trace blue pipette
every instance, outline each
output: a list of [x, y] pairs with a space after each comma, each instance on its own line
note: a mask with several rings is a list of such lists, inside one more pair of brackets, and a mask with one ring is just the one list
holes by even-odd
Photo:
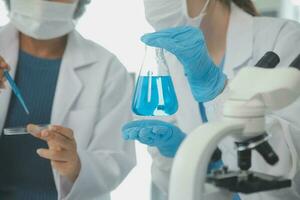
[[20, 92], [20, 91], [12, 78], [9, 73], [8, 70], [4, 70], [4, 75], [8, 82], [10, 86], [17, 98], [27, 114], [28, 116], [30, 112], [29, 111], [28, 107], [27, 107], [23, 98]]

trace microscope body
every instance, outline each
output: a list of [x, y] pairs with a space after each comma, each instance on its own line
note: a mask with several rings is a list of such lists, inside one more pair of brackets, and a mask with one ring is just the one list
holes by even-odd
[[265, 131], [265, 116], [273, 111], [280, 110], [293, 103], [300, 95], [299, 84], [299, 69], [288, 67], [282, 67], [274, 69], [270, 69], [254, 67], [246, 67], [238, 73], [235, 79], [232, 80], [229, 85], [229, 97], [224, 105], [223, 116], [223, 120], [234, 121], [243, 123], [245, 127], [242, 135], [238, 136], [237, 140], [243, 141], [260, 135]]
[[[228, 85], [229, 93], [229, 97], [224, 105], [223, 118], [220, 122], [208, 123], [199, 127], [188, 136], [179, 149], [175, 158], [171, 174], [169, 197], [170, 200], [209, 200], [215, 198], [207, 194], [207, 182], [212, 183], [219, 188], [219, 192], [215, 190], [214, 195], [218, 193], [221, 197], [215, 199], [226, 200], [232, 199], [229, 191], [234, 192], [242, 192], [247, 193], [271, 190], [275, 188], [282, 188], [290, 186], [290, 181], [279, 177], [272, 177], [262, 174], [256, 174], [247, 171], [251, 168], [251, 151], [255, 149], [260, 153], [267, 163], [271, 165], [275, 165], [279, 159], [268, 143], [269, 136], [265, 131], [265, 115], [270, 112], [282, 109], [293, 103], [300, 95], [300, 70], [295, 67], [281, 67], [273, 69], [253, 67], [244, 67]], [[221, 140], [229, 136], [235, 137], [238, 152], [243, 152], [239, 154], [239, 166], [241, 170], [237, 172], [231, 172], [226, 168], [214, 174], [207, 176], [207, 168], [211, 157]], [[265, 186], [269, 179], [277, 183], [269, 187], [255, 188], [251, 188], [251, 181], [258, 185], [255, 181], [259, 181], [261, 186]], [[250, 182], [250, 190], [246, 190], [239, 188], [240, 178], [243, 178], [243, 173], [246, 181], [244, 186], [248, 187]], [[228, 185], [233, 183], [237, 184], [232, 187]], [[253, 180], [248, 178], [255, 176]], [[295, 60], [299, 61], [300, 56]]]

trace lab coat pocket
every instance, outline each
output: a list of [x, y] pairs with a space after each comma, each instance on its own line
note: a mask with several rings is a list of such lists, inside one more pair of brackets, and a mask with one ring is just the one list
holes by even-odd
[[75, 110], [71, 110], [67, 116], [65, 122], [65, 126], [72, 129], [73, 130], [76, 141], [79, 148], [83, 148], [87, 147], [90, 141], [93, 136], [93, 134], [96, 122], [96, 116], [98, 108], [96, 107], [91, 107], [82, 109]]

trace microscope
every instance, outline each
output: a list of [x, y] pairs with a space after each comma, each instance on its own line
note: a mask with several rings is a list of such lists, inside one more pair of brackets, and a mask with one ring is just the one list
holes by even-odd
[[[300, 95], [300, 55], [291, 63], [289, 67], [281, 67], [275, 68], [280, 61], [279, 56], [273, 52], [267, 52], [256, 65], [256, 67], [246, 67], [240, 70], [236, 77], [228, 84], [229, 96], [224, 105], [223, 112], [223, 118], [220, 122], [208, 123], [199, 127], [188, 136], [179, 149], [173, 163], [170, 181], [169, 196], [169, 200], [232, 200], [232, 193], [239, 193], [250, 194], [258, 192], [267, 191], [291, 187], [291, 182], [288, 178], [250, 171], [252, 151], [257, 151], [269, 165], [276, 165], [280, 159], [269, 143], [270, 136], [265, 129], [265, 114], [282, 109], [290, 105], [298, 99]], [[229, 136], [233, 137], [235, 142], [237, 153], [237, 161], [239, 170], [233, 171], [224, 166], [222, 169], [213, 171], [207, 175], [207, 167], [216, 148], [220, 141]]]

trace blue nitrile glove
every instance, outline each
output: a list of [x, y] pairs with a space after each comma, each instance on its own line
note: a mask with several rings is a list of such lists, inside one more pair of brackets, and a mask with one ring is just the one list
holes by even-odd
[[221, 169], [224, 165], [223, 161], [221, 160], [217, 160], [219, 161], [210, 162], [208, 168], [208, 173], [209, 173], [213, 170], [217, 170]]
[[122, 130], [123, 138], [126, 140], [137, 140], [142, 143], [150, 146], [157, 147], [162, 155], [168, 157], [174, 157], [180, 145], [184, 139], [186, 135], [177, 127], [169, 123], [157, 120], [142, 120], [138, 121], [134, 121], [130, 122], [123, 126]]
[[225, 74], [223, 74], [221, 69], [215, 65], [209, 55], [204, 36], [200, 29], [188, 26], [179, 27], [167, 29], [157, 32], [144, 35], [141, 39], [147, 45], [161, 48], [165, 49], [175, 55], [182, 64], [192, 91], [194, 98], [199, 102], [206, 102], [212, 100], [222, 92], [225, 86], [225, 83], [227, 78]]

